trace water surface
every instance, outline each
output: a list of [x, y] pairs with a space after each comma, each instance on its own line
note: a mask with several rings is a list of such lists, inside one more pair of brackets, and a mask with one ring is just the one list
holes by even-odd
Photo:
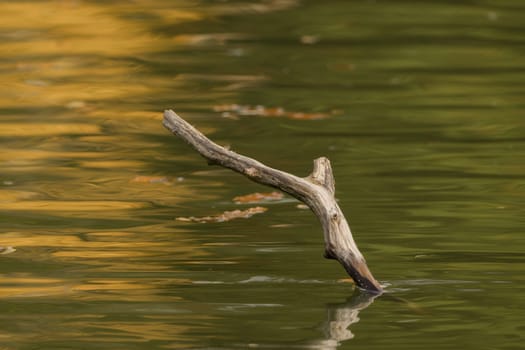
[[[414, 1], [155, 1], [112, 4], [94, 1], [33, 1], [0, 3], [0, 79], [0, 246], [6, 248], [0, 258], [0, 342], [2, 349], [240, 349], [248, 348], [301, 349], [521, 349], [524, 341], [525, 175], [524, 62], [525, 6], [519, 1], [418, 2]], [[202, 158], [161, 127], [162, 110], [172, 108], [220, 144], [297, 175], [308, 175], [314, 157], [329, 156], [335, 171], [337, 196], [372, 271], [388, 291], [377, 299], [354, 290], [337, 263], [322, 258], [322, 231], [315, 217], [290, 198], [258, 204], [234, 204], [233, 197], [268, 190], [226, 170], [208, 166]], [[203, 217], [260, 205], [269, 209], [248, 219], [205, 223], [177, 221], [177, 217]]]

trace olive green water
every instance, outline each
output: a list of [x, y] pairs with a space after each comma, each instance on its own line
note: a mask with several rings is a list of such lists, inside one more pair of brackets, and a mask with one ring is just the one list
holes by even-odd
[[[0, 255], [0, 349], [523, 349], [525, 337], [525, 209], [525, 4], [521, 1], [200, 1], [156, 1], [123, 2], [71, 1], [0, 2], [0, 145], [0, 244], [6, 254]], [[388, 292], [375, 299], [354, 290], [338, 263], [322, 259], [322, 231], [314, 216], [289, 198], [265, 204], [234, 204], [232, 197], [268, 190], [224, 169], [207, 166], [205, 161], [161, 126], [162, 110], [172, 108], [216, 141], [273, 166], [300, 175], [308, 175], [313, 157], [329, 156], [335, 170], [337, 196], [370, 267]], [[269, 208], [264, 214], [220, 223], [176, 222], [175, 217], [206, 216], [259, 205]], [[231, 104], [246, 106], [240, 114], [232, 110]]]

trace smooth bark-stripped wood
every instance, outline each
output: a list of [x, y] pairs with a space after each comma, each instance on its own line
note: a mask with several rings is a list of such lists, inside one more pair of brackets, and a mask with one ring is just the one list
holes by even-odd
[[211, 164], [220, 165], [242, 174], [255, 182], [276, 188], [291, 195], [304, 203], [316, 214], [322, 225], [325, 244], [325, 258], [338, 260], [359, 288], [375, 293], [381, 293], [383, 289], [370, 272], [363, 256], [358, 249], [346, 220], [334, 196], [335, 190], [335, 181], [329, 160], [324, 157], [315, 159], [312, 173], [308, 176], [303, 178], [267, 166], [251, 158], [236, 153], [214, 143], [171, 110], [166, 110], [164, 114], [163, 125], [174, 134], [180, 137], [190, 145]]

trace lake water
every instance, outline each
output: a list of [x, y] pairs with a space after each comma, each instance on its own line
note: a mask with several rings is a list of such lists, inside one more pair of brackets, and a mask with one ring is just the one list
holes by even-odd
[[[0, 2], [0, 145], [0, 330], [0, 349], [483, 349], [525, 349], [525, 4], [521, 1], [307, 1], [289, 0], [233, 1], [138, 1], [123, 2], [77, 1]], [[372, 272], [386, 287], [386, 293], [375, 298], [355, 290], [338, 263], [323, 259], [322, 229], [314, 216], [289, 197], [262, 203], [234, 203], [233, 197], [271, 191], [223, 168], [208, 166], [200, 156], [161, 126], [162, 111], [170, 107], [217, 142], [280, 169], [302, 176], [309, 174], [314, 157], [329, 156], [335, 173], [337, 197]], [[249, 218], [220, 222], [186, 222], [175, 218], [204, 217], [261, 205], [269, 210]]]

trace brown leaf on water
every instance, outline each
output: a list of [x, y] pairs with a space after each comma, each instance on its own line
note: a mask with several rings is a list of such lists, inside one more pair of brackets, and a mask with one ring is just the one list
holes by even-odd
[[315, 120], [328, 118], [326, 114], [318, 113], [306, 113], [296, 112], [294, 113], [288, 113], [288, 117], [291, 119], [308, 120]]
[[304, 35], [300, 37], [300, 42], [303, 44], [311, 45], [317, 43], [319, 40], [319, 36], [315, 35]]
[[248, 38], [246, 35], [237, 33], [203, 33], [199, 34], [180, 34], [173, 37], [173, 41], [177, 44], [210, 46], [211, 45], [223, 45], [232, 40], [239, 40]]
[[268, 210], [264, 207], [253, 207], [245, 210], [240, 210], [226, 211], [220, 214], [214, 216], [196, 217], [178, 217], [175, 219], [179, 221], [204, 223], [213, 222], [224, 222], [240, 218], [248, 218], [254, 215], [262, 213]]
[[306, 120], [315, 120], [328, 118], [331, 114], [323, 113], [309, 113], [293, 111], [288, 111], [281, 107], [266, 107], [261, 105], [253, 106], [249, 105], [228, 104], [224, 105], [218, 105], [213, 107], [213, 111], [222, 113], [223, 116], [229, 118], [234, 118], [240, 116], [251, 116], [274, 117], [282, 117], [291, 119]]
[[170, 182], [168, 178], [164, 176], [152, 176], [138, 175], [131, 179], [130, 182], [135, 183], [146, 183], [155, 184], [160, 183], [165, 184], [169, 184]]
[[242, 196], [233, 197], [233, 201], [237, 204], [262, 203], [263, 202], [280, 200], [285, 196], [280, 192], [273, 191], [275, 192], [261, 193], [258, 192]]

